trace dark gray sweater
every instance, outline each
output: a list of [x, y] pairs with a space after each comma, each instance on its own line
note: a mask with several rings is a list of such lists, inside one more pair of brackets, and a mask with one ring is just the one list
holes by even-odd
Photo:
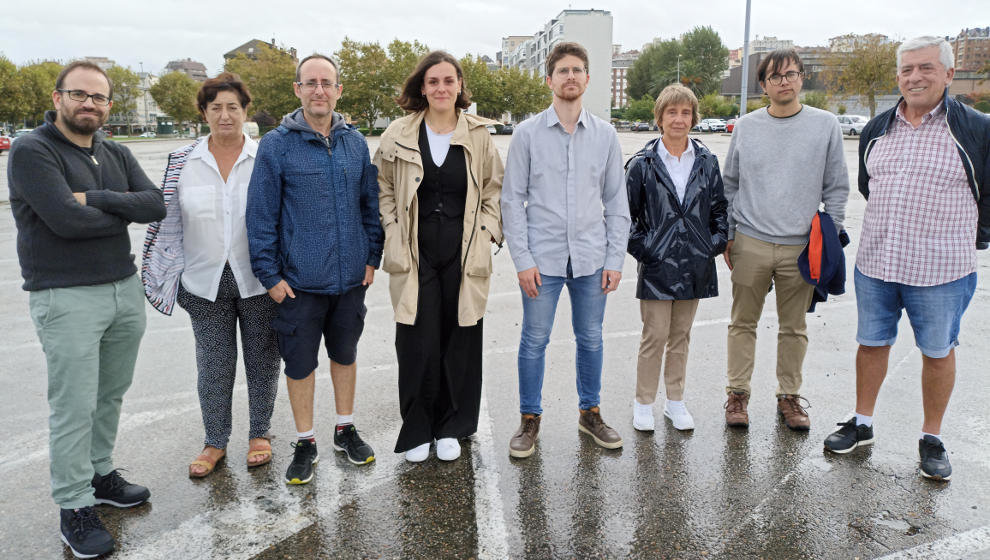
[[[130, 222], [147, 223], [165, 218], [165, 209], [161, 190], [152, 183], [128, 149], [122, 145], [102, 139], [100, 133], [94, 138], [92, 152], [69, 141], [54, 125], [54, 111], [48, 111], [44, 125], [13, 143], [8, 162], [9, 198], [17, 229], [17, 251], [24, 280], [23, 289], [30, 291], [53, 288], [102, 284], [120, 280], [136, 273], [127, 227]], [[86, 206], [77, 202], [72, 194], [86, 192]]]

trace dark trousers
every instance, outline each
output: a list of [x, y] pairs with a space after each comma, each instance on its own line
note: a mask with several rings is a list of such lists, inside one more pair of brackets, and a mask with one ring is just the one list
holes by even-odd
[[216, 300], [212, 302], [189, 293], [180, 284], [177, 301], [190, 315], [195, 342], [198, 377], [197, 386], [206, 436], [204, 444], [225, 450], [232, 428], [232, 400], [238, 354], [237, 345], [237, 330], [239, 326], [247, 385], [250, 427], [248, 438], [264, 437], [268, 433], [278, 386], [280, 363], [276, 334], [270, 325], [277, 312], [276, 304], [267, 293], [242, 299], [230, 267], [226, 265], [221, 276]]
[[419, 225], [419, 290], [417, 318], [414, 325], [396, 324], [396, 349], [399, 369], [398, 384], [401, 416], [403, 421], [394, 452], [403, 452], [433, 440], [447, 437], [464, 438], [477, 431], [482, 385], [482, 320], [470, 327], [458, 326], [457, 314], [461, 272], [462, 220], [441, 218], [436, 220], [422, 220]]

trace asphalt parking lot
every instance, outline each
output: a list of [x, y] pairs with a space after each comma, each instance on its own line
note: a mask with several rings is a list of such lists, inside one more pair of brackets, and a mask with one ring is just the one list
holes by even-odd
[[[810, 433], [789, 432], [776, 417], [773, 393], [776, 319], [771, 294], [759, 330], [748, 432], [726, 429], [723, 419], [726, 329], [730, 307], [728, 270], [719, 260], [720, 297], [702, 301], [693, 330], [685, 399], [698, 424], [693, 433], [679, 433], [664, 422], [659, 398], [656, 433], [638, 433], [630, 426], [640, 325], [635, 289], [635, 262], [628, 256], [620, 289], [609, 297], [606, 319], [602, 415], [626, 439], [623, 449], [611, 451], [598, 448], [578, 432], [573, 343], [567, 297], [562, 296], [548, 354], [543, 423], [537, 453], [525, 460], [509, 459], [506, 443], [519, 422], [515, 363], [521, 316], [520, 295], [507, 249], [495, 256], [489, 309], [485, 319], [485, 384], [480, 427], [457, 462], [409, 464], [391, 451], [399, 424], [393, 321], [385, 274], [379, 272], [366, 298], [369, 311], [359, 350], [356, 424], [378, 453], [374, 464], [357, 468], [333, 453], [329, 440], [334, 415], [327, 362], [319, 366], [316, 438], [324, 453], [312, 484], [289, 488], [282, 481], [295, 433], [283, 382], [273, 416], [275, 458], [270, 465], [248, 471], [246, 389], [242, 376], [235, 387], [234, 428], [227, 462], [206, 480], [190, 481], [186, 467], [203, 446], [192, 336], [184, 311], [167, 318], [148, 307], [148, 324], [132, 387], [125, 399], [115, 461], [128, 478], [151, 487], [151, 502], [133, 510], [99, 509], [119, 544], [114, 558], [602, 558], [831, 559], [990, 559], [990, 417], [985, 404], [990, 391], [988, 253], [980, 253], [980, 281], [959, 335], [957, 383], [943, 432], [954, 470], [952, 483], [932, 483], [917, 475], [917, 440], [921, 425], [920, 356], [903, 321], [876, 416], [876, 445], [841, 457], [822, 454], [822, 440], [853, 407], [856, 310], [852, 287], [808, 316], [810, 346], [805, 364], [803, 394], [812, 404]], [[28, 314], [15, 251], [15, 230], [6, 199], [6, 153], [0, 160], [0, 315], [6, 333], [0, 340], [0, 435], [6, 443], [0, 452], [0, 558], [71, 558], [57, 537], [57, 509], [49, 497], [45, 361]], [[160, 182], [167, 152], [184, 143], [172, 139], [128, 144], [152, 179]], [[850, 278], [865, 202], [853, 187], [846, 224], [854, 243], [846, 249]], [[624, 155], [629, 158], [656, 132], [619, 133]], [[727, 150], [729, 135], [707, 133], [699, 136], [721, 159]], [[844, 141], [851, 182], [855, 179], [857, 141]], [[131, 227], [134, 254], [140, 253], [145, 227]], [[495, 137], [504, 158], [511, 135]]]

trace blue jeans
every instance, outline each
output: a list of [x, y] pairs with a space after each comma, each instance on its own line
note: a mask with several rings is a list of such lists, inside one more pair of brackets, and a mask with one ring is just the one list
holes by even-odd
[[975, 291], [977, 276], [975, 272], [954, 281], [934, 286], [913, 286], [880, 280], [864, 275], [856, 267], [854, 275], [858, 314], [857, 342], [864, 346], [876, 347], [892, 345], [896, 339], [898, 323], [902, 309], [906, 311], [915, 336], [916, 345], [923, 354], [931, 358], [945, 358], [957, 344], [961, 318]]
[[523, 308], [523, 322], [518, 357], [518, 370], [521, 414], [542, 414], [541, 401], [545, 364], [545, 351], [550, 339], [558, 300], [563, 286], [567, 286], [571, 301], [572, 313], [572, 324], [576, 342], [577, 389], [580, 409], [586, 410], [599, 404], [603, 358], [602, 326], [606, 301], [606, 296], [601, 286], [602, 269], [590, 275], [574, 278], [569, 264], [566, 277], [541, 275], [542, 286], [538, 286], [539, 294], [533, 299], [522, 292]]

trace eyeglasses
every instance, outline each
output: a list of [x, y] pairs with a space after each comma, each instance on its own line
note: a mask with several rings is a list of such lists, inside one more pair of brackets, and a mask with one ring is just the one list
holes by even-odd
[[57, 92], [66, 94], [72, 100], [81, 103], [85, 103], [91, 97], [94, 104], [100, 106], [106, 106], [111, 102], [110, 98], [101, 94], [88, 94], [82, 90], [76, 90], [56, 89]]
[[326, 91], [340, 87], [340, 84], [333, 83], [328, 81], [320, 82], [310, 81], [312, 82], [295, 82], [303, 91], [310, 92], [314, 92], [318, 87], [322, 87]]
[[784, 74], [774, 74], [768, 77], [767, 78], [767, 82], [774, 86], [780, 86], [785, 78], [788, 83], [793, 83], [798, 79], [803, 77], [803, 73], [796, 71], [789, 71]]

